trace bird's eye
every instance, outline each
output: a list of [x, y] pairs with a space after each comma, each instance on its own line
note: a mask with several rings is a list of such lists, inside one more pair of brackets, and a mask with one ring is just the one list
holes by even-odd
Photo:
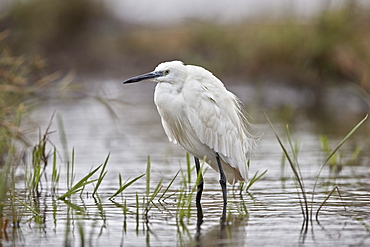
[[170, 70], [165, 70], [164, 73], [164, 75], [168, 75], [170, 72]]

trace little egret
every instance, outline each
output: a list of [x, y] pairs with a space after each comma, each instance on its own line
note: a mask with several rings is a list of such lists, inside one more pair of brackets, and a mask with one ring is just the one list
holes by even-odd
[[138, 82], [147, 79], [153, 79], [157, 83], [154, 94], [154, 101], [157, 107], [165, 133], [170, 141], [178, 144], [188, 152], [194, 156], [197, 173], [200, 178], [196, 200], [199, 206], [203, 189], [203, 180], [200, 168], [199, 159], [204, 159], [215, 170], [220, 173], [220, 184], [222, 189], [224, 206], [221, 219], [225, 219], [226, 215], [227, 194], [226, 189], [226, 180], [231, 184], [240, 181], [248, 181], [248, 168], [247, 164], [248, 156], [255, 142], [249, 130], [250, 126], [244, 113], [239, 99], [225, 88], [222, 82], [211, 73], [202, 67], [191, 65], [185, 65], [180, 61], [172, 61], [159, 64], [153, 72], [137, 76], [124, 81], [123, 84]]

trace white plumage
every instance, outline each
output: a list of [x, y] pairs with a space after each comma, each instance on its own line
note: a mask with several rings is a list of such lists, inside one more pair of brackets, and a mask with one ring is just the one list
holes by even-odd
[[153, 78], [157, 83], [154, 95], [154, 100], [161, 118], [162, 124], [166, 134], [171, 142], [178, 144], [190, 153], [199, 159], [203, 159], [206, 155], [206, 161], [214, 170], [219, 171], [216, 156], [218, 154], [225, 174], [228, 182], [232, 184], [238, 181], [247, 181], [248, 177], [248, 169], [247, 164], [248, 156], [253, 146], [254, 140], [249, 131], [249, 124], [239, 102], [238, 98], [224, 87], [223, 83], [211, 73], [205, 69], [197, 66], [189, 65], [185, 65], [179, 61], [172, 61], [159, 64], [153, 72], [127, 80], [123, 83], [128, 83]]

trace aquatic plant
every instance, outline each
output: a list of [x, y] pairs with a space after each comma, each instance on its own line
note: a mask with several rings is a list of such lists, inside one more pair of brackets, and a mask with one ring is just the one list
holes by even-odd
[[[344, 161], [343, 158], [344, 155], [339, 150], [331, 156], [331, 157], [328, 162], [329, 168], [331, 173], [335, 176], [340, 173], [340, 172], [345, 166], [350, 164], [354, 162], [358, 157], [360, 154], [362, 150], [361, 146], [357, 146], [356, 148], [351, 155], [350, 159]], [[332, 151], [329, 145], [329, 141], [327, 136], [323, 135], [320, 136], [321, 147], [323, 152], [328, 156], [332, 153]]]
[[[296, 148], [292, 145], [291, 136], [288, 125], [286, 127], [288, 140], [292, 154], [289, 153], [287, 148], [286, 148], [269, 118], [266, 113], [264, 113], [267, 120], [271, 127], [280, 146], [281, 147], [294, 175], [294, 178], [297, 183], [301, 192], [298, 194], [303, 196], [303, 202], [301, 202], [301, 198], [299, 197], [301, 205], [302, 213], [304, 220], [304, 230], [307, 230], [308, 222], [312, 221], [312, 217], [314, 204], [314, 200], [317, 184], [323, 169], [335, 155], [343, 144], [350, 138], [361, 125], [365, 122], [369, 115], [367, 115], [354, 127], [350, 131], [330, 153], [322, 165], [316, 177], [314, 185], [312, 189], [312, 195], [309, 210], [309, 202], [307, 197], [307, 193], [306, 189], [304, 185], [304, 180], [300, 171], [298, 160], [298, 153]], [[329, 197], [336, 191], [340, 194], [338, 186], [334, 186], [334, 187], [319, 207], [316, 213], [316, 220], [318, 220], [319, 213], [321, 209], [325, 204]]]
[[[255, 171], [257, 172], [253, 175], [253, 177], [249, 179], [248, 183], [241, 182], [240, 184], [240, 188], [239, 189], [241, 194], [244, 189], [247, 193], [249, 190], [253, 185], [255, 183], [259, 180], [266, 174], [268, 170], [267, 169], [260, 174], [259, 175], [259, 171]], [[248, 167], [250, 167], [250, 160], [248, 160]]]
[[368, 115], [367, 115], [354, 127], [349, 132], [340, 142], [327, 157], [325, 161], [323, 163], [316, 177], [312, 193], [312, 198], [311, 207], [310, 216], [312, 219], [312, 214], [314, 197], [317, 184], [319, 178], [321, 173], [330, 160], [337, 152], [340, 148], [356, 131], [367, 119], [368, 117]]
[[85, 188], [86, 184], [87, 185], [95, 182], [99, 180], [97, 179], [89, 180], [99, 169], [103, 167], [103, 164], [102, 164], [90, 172], [86, 175], [80, 180], [75, 184], [70, 187], [65, 193], [58, 197], [58, 199], [64, 200], [67, 197], [69, 197], [79, 192], [82, 192]]
[[109, 196], [109, 200], [111, 200], [118, 195], [119, 195], [127, 188], [141, 178], [146, 175], [145, 173], [138, 176], [139, 177], [134, 178], [131, 180], [124, 183], [122, 183], [122, 177], [120, 173], [119, 176], [119, 187], [115, 193], [110, 197]]

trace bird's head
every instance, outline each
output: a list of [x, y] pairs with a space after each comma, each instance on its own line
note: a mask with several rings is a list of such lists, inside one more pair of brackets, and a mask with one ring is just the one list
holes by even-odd
[[123, 82], [124, 84], [137, 82], [148, 79], [154, 79], [154, 81], [161, 83], [171, 83], [171, 84], [179, 82], [182, 78], [186, 79], [186, 66], [180, 61], [172, 61], [168, 62], [165, 62], [158, 65], [153, 72], [151, 72], [131, 78]]

